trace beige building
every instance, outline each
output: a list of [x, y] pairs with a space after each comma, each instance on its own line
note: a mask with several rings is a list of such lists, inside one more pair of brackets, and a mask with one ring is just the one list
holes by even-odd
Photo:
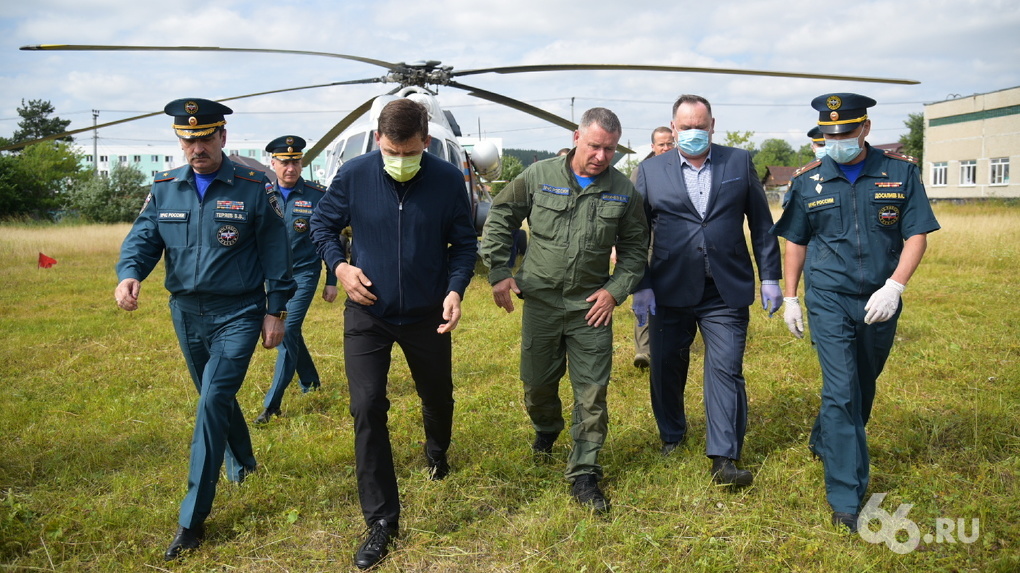
[[1020, 197], [1020, 181], [1010, 181], [1010, 164], [1020, 163], [1020, 86], [993, 92], [957, 98], [925, 105], [924, 116], [925, 121], [923, 178], [929, 198], [935, 199]]

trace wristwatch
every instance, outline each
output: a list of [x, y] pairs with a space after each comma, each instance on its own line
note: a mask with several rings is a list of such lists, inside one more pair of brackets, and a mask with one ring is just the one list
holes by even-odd
[[280, 311], [282, 312], [272, 313], [268, 313], [268, 315], [276, 317], [280, 319], [281, 320], [286, 320], [288, 313], [287, 311]]

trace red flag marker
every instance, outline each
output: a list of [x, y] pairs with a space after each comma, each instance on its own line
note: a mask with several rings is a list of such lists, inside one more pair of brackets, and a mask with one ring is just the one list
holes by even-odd
[[38, 268], [50, 268], [57, 263], [56, 259], [49, 257], [40, 252], [38, 260]]

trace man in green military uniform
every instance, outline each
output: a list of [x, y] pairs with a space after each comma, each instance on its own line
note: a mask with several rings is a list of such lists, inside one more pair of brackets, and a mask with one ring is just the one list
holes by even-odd
[[[533, 451], [547, 455], [564, 426], [558, 384], [569, 365], [574, 397], [572, 428], [573, 448], [567, 463], [566, 478], [573, 483], [572, 494], [578, 502], [599, 512], [609, 511], [609, 504], [597, 483], [604, 473], [597, 459], [608, 429], [606, 394], [612, 362], [612, 312], [636, 286], [644, 271], [649, 241], [642, 200], [627, 177], [610, 166], [622, 131], [616, 114], [602, 107], [586, 111], [574, 136], [575, 148], [567, 154], [533, 164], [496, 196], [488, 217], [481, 255], [488, 266], [495, 304], [511, 313], [514, 309], [511, 293], [523, 299], [521, 378], [524, 384], [526, 407], [536, 432]], [[531, 238], [529, 248], [516, 276], [505, 266], [514, 232], [528, 219]], [[610, 275], [610, 253], [615, 245], [617, 254], [616, 270]]]
[[[279, 345], [273, 380], [264, 400], [264, 411], [255, 419], [254, 424], [267, 424], [273, 415], [279, 415], [284, 394], [296, 372], [303, 394], [320, 387], [320, 377], [303, 337], [302, 325], [317, 288], [323, 264], [309, 235], [309, 221], [315, 207], [326, 191], [324, 186], [301, 177], [303, 150], [306, 144], [303, 138], [293, 135], [286, 135], [274, 139], [265, 148], [271, 155], [271, 166], [278, 177], [274, 190], [283, 208], [289, 241], [287, 247], [291, 250], [294, 278], [298, 288], [287, 305], [286, 329], [283, 342]], [[336, 275], [327, 272], [322, 298], [331, 303], [336, 299], [338, 292]]]
[[870, 416], [877, 380], [889, 356], [902, 306], [900, 297], [926, 251], [926, 234], [939, 229], [925, 192], [918, 168], [909, 157], [875, 148], [864, 142], [872, 127], [866, 111], [877, 102], [852, 92], [821, 95], [812, 101], [812, 107], [820, 113], [818, 126], [825, 139], [826, 156], [799, 169], [795, 174], [783, 215], [770, 232], [787, 239], [785, 258], [785, 320], [792, 334], [802, 339], [805, 327], [797, 293], [801, 273], [805, 274], [805, 296], [810, 325], [823, 375], [821, 405], [808, 446], [823, 461], [827, 498], [832, 510], [832, 523], [857, 532], [859, 515], [869, 481], [869, 456], [865, 428]]
[[226, 459], [227, 479], [239, 483], [257, 467], [246, 422], [236, 398], [261, 333], [264, 348], [273, 348], [283, 340], [286, 304], [294, 290], [289, 249], [279, 247], [288, 243], [282, 212], [265, 174], [231, 162], [222, 151], [226, 141], [225, 116], [232, 111], [222, 104], [197, 97], [172, 101], [163, 110], [174, 118], [174, 128], [189, 165], [158, 174], [142, 209], [122, 245], [115, 298], [120, 309], [136, 311], [142, 282], [151, 272], [162, 256], [165, 260], [165, 287], [170, 293], [169, 305], [178, 340], [199, 397], [192, 443], [187, 494], [182, 502], [177, 533], [164, 555], [166, 561], [178, 558], [183, 551], [198, 548], [204, 536], [204, 521], [210, 513], [221, 466]]

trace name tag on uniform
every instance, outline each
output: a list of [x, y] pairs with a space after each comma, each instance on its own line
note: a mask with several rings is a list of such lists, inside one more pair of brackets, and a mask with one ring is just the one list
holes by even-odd
[[245, 211], [232, 211], [216, 210], [214, 213], [214, 219], [217, 221], [229, 221], [246, 222], [249, 214]]
[[563, 188], [557, 187], [547, 184], [541, 184], [541, 191], [552, 194], [557, 195], [569, 195], [571, 191], [567, 188]]
[[629, 203], [629, 197], [625, 195], [614, 194], [606, 193], [601, 194], [601, 199], [605, 201], [619, 202], [624, 203]]
[[807, 209], [810, 210], [818, 209], [836, 205], [838, 205], [836, 198], [837, 197], [831, 196], [812, 201], [807, 204]]
[[905, 194], [897, 192], [876, 192], [874, 195], [874, 200], [901, 200], [905, 199]]
[[158, 216], [158, 220], [162, 222], [187, 222], [189, 219], [190, 211], [168, 211], [160, 210]]
[[313, 213], [313, 209], [300, 208], [296, 207], [292, 209], [292, 213], [295, 214], [309, 214], [309, 215]]

